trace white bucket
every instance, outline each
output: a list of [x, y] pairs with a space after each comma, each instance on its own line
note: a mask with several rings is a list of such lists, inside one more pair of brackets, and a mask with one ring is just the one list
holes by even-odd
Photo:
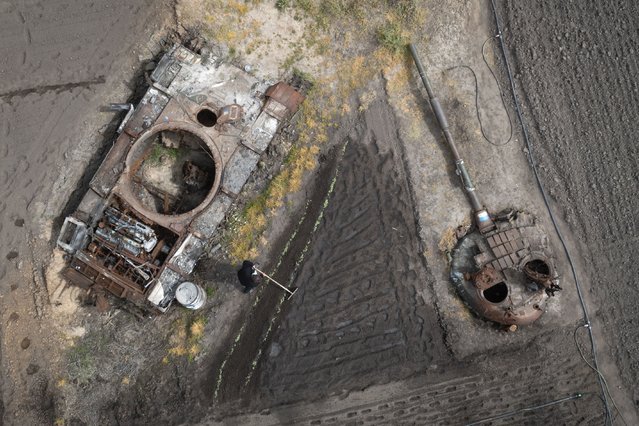
[[179, 285], [176, 291], [176, 298], [178, 302], [186, 308], [196, 310], [201, 308], [205, 304], [206, 300], [206, 294], [204, 290], [199, 286], [191, 282], [186, 281]]

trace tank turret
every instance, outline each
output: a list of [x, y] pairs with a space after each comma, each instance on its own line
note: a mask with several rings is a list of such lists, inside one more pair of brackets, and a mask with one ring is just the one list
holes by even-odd
[[548, 239], [531, 214], [512, 210], [492, 216], [480, 200], [467, 168], [454, 141], [444, 110], [435, 94], [414, 46], [410, 44], [409, 49], [427, 93], [430, 105], [453, 157], [457, 173], [471, 206], [475, 226], [459, 238], [452, 255], [450, 278], [465, 303], [478, 315], [492, 321], [509, 326], [527, 325], [538, 319], [544, 311], [547, 299], [560, 289]]

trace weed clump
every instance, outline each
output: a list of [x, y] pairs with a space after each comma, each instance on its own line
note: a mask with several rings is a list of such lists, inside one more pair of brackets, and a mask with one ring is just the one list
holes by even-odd
[[170, 340], [172, 346], [168, 349], [168, 355], [163, 358], [162, 363], [167, 365], [171, 357], [177, 358], [186, 356], [189, 362], [193, 361], [197, 355], [201, 352], [201, 347], [200, 343], [203, 337], [206, 324], [206, 317], [199, 315], [194, 317], [188, 318], [181, 317], [176, 320], [173, 325], [173, 333]]
[[290, 151], [286, 159], [282, 170], [269, 184], [264, 192], [250, 202], [241, 213], [231, 216], [229, 230], [230, 238], [228, 242], [230, 258], [236, 262], [246, 258], [253, 258], [257, 257], [259, 245], [263, 242], [262, 236], [268, 224], [267, 216], [282, 206], [287, 195], [296, 192], [301, 188], [303, 176], [305, 172], [314, 168], [316, 164], [316, 157], [320, 148], [316, 145], [309, 146], [294, 146]]
[[290, 5], [290, 0], [276, 0], [275, 5], [275, 6], [279, 11], [283, 11], [287, 9]]
[[378, 29], [377, 36], [379, 44], [386, 49], [396, 55], [401, 53], [404, 51], [409, 40], [407, 35], [403, 30], [399, 22], [390, 20]]
[[[98, 362], [95, 355], [102, 353], [106, 345], [106, 339], [102, 336], [90, 336], [83, 339], [70, 348], [67, 353], [67, 371], [70, 379], [79, 384], [87, 384], [94, 378], [98, 372]], [[67, 382], [65, 380], [63, 384], [62, 379], [57, 382], [63, 385]]]
[[77, 344], [70, 349], [68, 356], [68, 371], [70, 378], [81, 384], [87, 383], [95, 376], [96, 370], [95, 361], [90, 347], [85, 344]]
[[152, 149], [148, 157], [148, 161], [150, 164], [157, 165], [161, 163], [163, 159], [178, 160], [182, 156], [183, 152], [180, 148], [174, 148], [166, 147], [160, 144], [155, 144]]

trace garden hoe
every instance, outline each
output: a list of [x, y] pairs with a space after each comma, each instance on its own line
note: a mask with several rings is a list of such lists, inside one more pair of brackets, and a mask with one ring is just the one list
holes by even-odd
[[284, 290], [289, 294], [287, 298], [288, 299], [293, 296], [298, 289], [294, 287], [292, 291], [262, 271], [254, 267], [255, 271], [256, 271], [275, 284]]

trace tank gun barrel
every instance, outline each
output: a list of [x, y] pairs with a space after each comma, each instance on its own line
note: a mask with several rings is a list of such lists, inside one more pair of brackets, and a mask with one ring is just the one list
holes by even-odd
[[425, 87], [428, 94], [428, 99], [440, 127], [445, 137], [447, 143], [454, 157], [456, 169], [456, 173], [460, 176], [465, 191], [468, 197], [475, 216], [477, 226], [482, 233], [494, 229], [494, 223], [480, 201], [475, 189], [474, 185], [463, 160], [460, 155], [451, 133], [445, 113], [437, 97], [434, 92], [415, 48], [413, 44], [409, 44], [409, 48], [420, 77]]

